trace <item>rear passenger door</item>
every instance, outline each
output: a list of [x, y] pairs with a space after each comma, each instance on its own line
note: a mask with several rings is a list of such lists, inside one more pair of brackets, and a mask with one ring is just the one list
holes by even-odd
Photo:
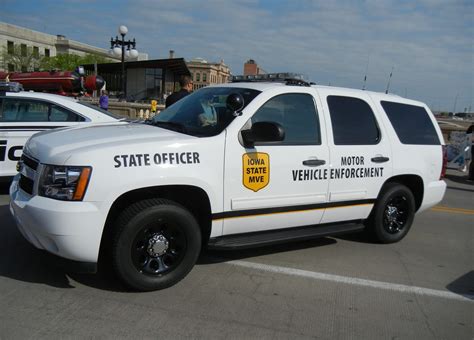
[[49, 102], [35, 99], [10, 97], [7, 96], [0, 98], [0, 176], [12, 176], [16, 174], [16, 164], [21, 156], [23, 147], [29, 137], [37, 132], [49, 129], [73, 125], [85, 121], [85, 118], [59, 105]]
[[392, 162], [391, 147], [383, 126], [372, 103], [370, 98], [367, 94], [333, 90], [329, 88], [319, 90], [326, 115], [328, 139], [330, 149], [329, 190], [329, 204], [324, 215], [322, 222], [326, 223], [367, 218], [383, 184], [392, 174]]

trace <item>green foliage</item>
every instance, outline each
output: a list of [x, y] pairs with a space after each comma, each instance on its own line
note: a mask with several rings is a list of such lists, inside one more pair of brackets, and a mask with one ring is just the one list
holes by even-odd
[[43, 61], [41, 65], [41, 69], [48, 70], [55, 69], [63, 71], [69, 71], [73, 70], [78, 66], [82, 65], [98, 63], [98, 64], [103, 63], [112, 62], [107, 58], [99, 55], [93, 54], [88, 54], [84, 56], [80, 56], [72, 54], [61, 54], [54, 57], [47, 58], [43, 58]]
[[8, 69], [8, 65], [11, 63], [16, 71], [33, 71], [41, 67], [41, 62], [44, 57], [38, 53], [35, 53], [32, 47], [29, 46], [23, 49], [21, 45], [16, 45], [11, 52], [5, 46], [0, 53], [4, 69]]
[[50, 70], [55, 69], [63, 71], [73, 71], [77, 66], [89, 64], [111, 62], [111, 60], [102, 56], [94, 54], [86, 54], [85, 56], [81, 56], [73, 54], [62, 54], [52, 57], [46, 57], [34, 51], [32, 47], [27, 47], [22, 49], [21, 45], [15, 45], [13, 50], [9, 52], [4, 46], [0, 54], [4, 69], [8, 70], [8, 65], [13, 64], [15, 71], [26, 71], [28, 72], [38, 70]]

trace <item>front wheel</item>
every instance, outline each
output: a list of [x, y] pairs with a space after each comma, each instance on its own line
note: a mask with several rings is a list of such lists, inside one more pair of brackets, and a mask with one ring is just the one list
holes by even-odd
[[415, 210], [415, 202], [414, 197], [409, 188], [401, 184], [395, 183], [389, 183], [384, 186], [382, 193], [379, 196], [370, 217], [367, 222], [367, 227], [369, 231], [376, 240], [382, 243], [394, 243], [399, 241], [405, 237], [411, 226], [414, 218]]
[[115, 233], [112, 248], [112, 259], [115, 270], [120, 279], [130, 288], [141, 291], [159, 290], [174, 285], [188, 274], [197, 260], [201, 247], [201, 235], [199, 226], [195, 218], [188, 210], [172, 201], [160, 199], [149, 199], [132, 204], [121, 213], [116, 222], [117, 229]]

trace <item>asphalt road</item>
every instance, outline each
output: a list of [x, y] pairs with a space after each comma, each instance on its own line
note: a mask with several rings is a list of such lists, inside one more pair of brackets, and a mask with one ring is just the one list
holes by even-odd
[[402, 242], [390, 245], [373, 244], [358, 235], [336, 238], [327, 238], [275, 247], [235, 252], [205, 252], [191, 273], [179, 284], [167, 290], [149, 293], [127, 293], [109, 271], [94, 275], [70, 274], [56, 266], [53, 258], [29, 245], [16, 230], [8, 209], [8, 196], [0, 194], [0, 339], [93, 337], [98, 338], [231, 338], [276, 339], [285, 338], [362, 339], [474, 339], [474, 307], [474, 183], [465, 182], [460, 174], [451, 172], [446, 197], [438, 207], [417, 215], [412, 229]]

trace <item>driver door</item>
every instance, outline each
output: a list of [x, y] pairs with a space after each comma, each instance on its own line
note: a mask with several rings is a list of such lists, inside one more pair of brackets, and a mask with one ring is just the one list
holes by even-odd
[[256, 122], [266, 121], [279, 123], [285, 131], [285, 140], [278, 142], [260, 142], [249, 148], [243, 146], [240, 132], [228, 132], [226, 143], [224, 191], [223, 235], [260, 231], [317, 224], [321, 221], [324, 211], [323, 204], [327, 202], [328, 184], [327, 178], [329, 154], [325, 134], [324, 123], [318, 113], [317, 101], [311, 89], [302, 89], [298, 92], [274, 95], [258, 108], [242, 130]]

